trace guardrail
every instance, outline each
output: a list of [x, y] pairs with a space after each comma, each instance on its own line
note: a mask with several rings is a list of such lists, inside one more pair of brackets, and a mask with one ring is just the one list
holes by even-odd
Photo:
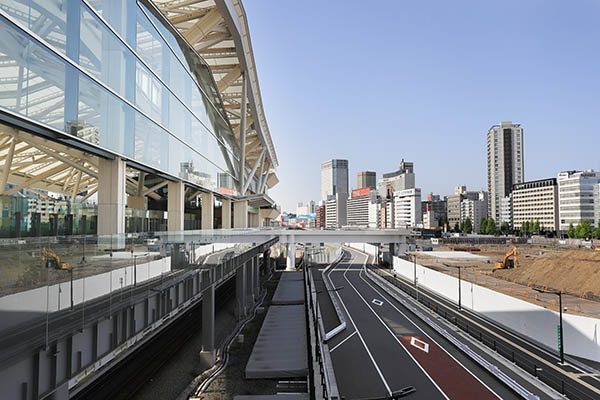
[[525, 352], [521, 348], [493, 332], [475, 321], [469, 316], [463, 315], [453, 308], [446, 305], [439, 301], [432, 298], [429, 290], [412, 286], [412, 282], [408, 282], [402, 277], [392, 275], [388, 272], [378, 267], [369, 265], [369, 271], [377, 275], [396, 288], [401, 290], [434, 312], [450, 322], [481, 343], [499, 354], [556, 391], [574, 400], [590, 400], [599, 398], [596, 393], [570, 377], [559, 372], [552, 368], [541, 368], [548, 366], [544, 362]]
[[319, 305], [317, 299], [317, 292], [313, 277], [308, 268], [304, 268], [306, 293], [308, 307], [309, 321], [309, 328], [311, 336], [311, 348], [313, 343], [315, 347], [310, 350], [314, 360], [319, 366], [319, 371], [313, 371], [315, 378], [315, 386], [316, 388], [318, 378], [321, 386], [323, 399], [336, 400], [340, 398], [336, 380], [333, 369], [329, 348], [325, 338], [324, 326]]
[[341, 246], [337, 251], [337, 258], [326, 268], [321, 272], [322, 278], [326, 288], [329, 296], [334, 307], [340, 324], [325, 334], [324, 340], [327, 341], [331, 340], [333, 337], [345, 329], [347, 324], [344, 316], [341, 310], [341, 308], [336, 298], [333, 294], [334, 288], [331, 283], [327, 274], [332, 267], [341, 261], [344, 253]]

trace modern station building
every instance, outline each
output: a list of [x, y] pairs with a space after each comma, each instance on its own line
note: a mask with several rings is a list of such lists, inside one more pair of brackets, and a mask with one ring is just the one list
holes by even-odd
[[227, 228], [266, 225], [277, 213], [267, 191], [279, 182], [275, 172], [278, 161], [265, 116], [245, 12], [240, 0], [189, 1], [51, 0], [0, 0], [0, 202], [2, 206], [0, 237], [14, 237], [86, 233], [109, 234], [144, 231]]

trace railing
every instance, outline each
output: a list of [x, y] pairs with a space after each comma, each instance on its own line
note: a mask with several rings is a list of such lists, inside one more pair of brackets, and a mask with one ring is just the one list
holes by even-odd
[[[317, 292], [313, 277], [309, 268], [304, 269], [306, 288], [306, 296], [308, 301], [309, 327], [311, 338], [311, 354], [314, 361], [319, 365], [319, 371], [314, 371], [315, 376], [318, 378], [322, 392], [322, 396], [316, 396], [316, 398], [321, 398], [331, 400], [335, 400], [339, 399], [339, 394], [335, 377], [328, 344], [325, 339], [325, 331], [320, 309], [317, 298]], [[315, 388], [317, 383], [315, 380]]]
[[377, 266], [369, 265], [369, 271], [374, 273], [396, 288], [401, 290], [432, 311], [444, 318], [481, 343], [502, 356], [555, 390], [571, 399], [578, 400], [588, 400], [597, 399], [597, 395], [570, 378], [551, 368], [547, 368], [545, 363], [529, 354], [523, 352], [512, 342], [494, 334], [488, 329], [459, 312], [453, 308], [433, 299], [428, 294], [428, 290], [421, 288], [417, 289], [412, 284], [401, 277], [393, 275]]

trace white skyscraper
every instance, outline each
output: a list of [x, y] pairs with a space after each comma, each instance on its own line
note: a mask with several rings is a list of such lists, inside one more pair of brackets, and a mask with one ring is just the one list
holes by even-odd
[[495, 125], [490, 128], [487, 133], [487, 156], [488, 178], [489, 200], [489, 216], [493, 218], [498, 225], [501, 220], [501, 200], [511, 193], [513, 185], [524, 182], [523, 134], [523, 128], [518, 124], [514, 124], [510, 121], [505, 121], [499, 125]]
[[327, 200], [328, 196], [335, 195], [339, 193], [347, 197], [349, 193], [348, 174], [348, 160], [339, 160], [335, 159], [321, 163], [321, 200]]

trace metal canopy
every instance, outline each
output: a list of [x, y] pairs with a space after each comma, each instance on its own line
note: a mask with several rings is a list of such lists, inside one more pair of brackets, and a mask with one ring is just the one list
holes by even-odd
[[[202, 57], [210, 67], [236, 137], [244, 151], [247, 169], [243, 171], [248, 177], [244, 180], [249, 180], [256, 175], [260, 183], [257, 192], [264, 192], [264, 186], [272, 187], [279, 182], [274, 172], [278, 162], [265, 116], [245, 12], [241, 0], [154, 0], [153, 2], [171, 23]], [[242, 101], [244, 92], [247, 92], [247, 102]], [[245, 135], [240, 130], [245, 125]], [[264, 162], [260, 159], [265, 152]]]

